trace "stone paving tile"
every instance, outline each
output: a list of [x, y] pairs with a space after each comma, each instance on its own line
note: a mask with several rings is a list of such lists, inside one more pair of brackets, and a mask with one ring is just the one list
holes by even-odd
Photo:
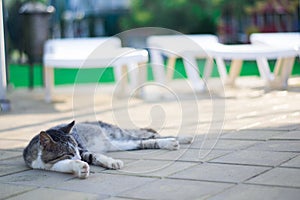
[[[213, 149], [211, 150], [207, 150], [201, 149], [201, 152], [200, 150], [198, 157], [199, 155], [199, 158], [202, 162], [206, 162], [219, 157], [230, 153], [231, 152], [233, 151], [229, 150], [217, 150]], [[187, 153], [186, 157], [187, 157], [190, 155]], [[185, 157], [182, 158], [185, 159]]]
[[106, 200], [132, 200], [132, 198], [118, 197], [112, 197], [105, 199]]
[[60, 173], [56, 172], [52, 172], [43, 170], [28, 170], [30, 171], [26, 171], [2, 177], [0, 177], [0, 183], [8, 183], [22, 185], [30, 186], [49, 187], [56, 185], [57, 185], [57, 183], [65, 181], [74, 177], [73, 175], [69, 174]]
[[73, 199], [80, 200], [93, 200], [104, 199], [108, 197], [105, 195], [98, 195], [85, 193], [69, 191], [56, 190], [47, 188], [41, 188], [36, 190], [35, 190], [7, 199], [10, 200], [30, 200], [34, 199], [53, 200], [53, 199], [60, 200], [75, 200]]
[[150, 156], [149, 159], [162, 160], [175, 160], [193, 162], [202, 162], [206, 161], [222, 156], [231, 152], [233, 151], [228, 150], [218, 150], [190, 149], [180, 149], [176, 151], [168, 151], [164, 153], [157, 155]]
[[97, 173], [91, 175], [85, 180], [74, 178], [76, 179], [69, 180], [65, 182], [57, 180], [55, 185], [52, 185], [53, 188], [64, 190], [68, 190], [82, 192], [92, 193], [97, 194], [112, 195], [114, 196], [129, 189], [133, 189], [144, 184], [148, 184], [157, 179], [151, 178], [141, 177], [121, 175], [101, 173]]
[[27, 186], [22, 186], [10, 184], [4, 184], [0, 183], [0, 199], [5, 199], [9, 197], [14, 196], [34, 189], [37, 187]]
[[221, 164], [203, 163], [180, 172], [169, 177], [183, 179], [202, 180], [222, 182], [238, 183], [244, 181], [269, 169], [271, 168], [266, 167], [248, 166], [238, 165]]
[[272, 151], [277, 152], [275, 151], [290, 152], [300, 152], [300, 141], [265, 141], [267, 142], [260, 143], [253, 146], [247, 149], [250, 150], [257, 150], [268, 151]]
[[300, 125], [298, 124], [296, 123], [298, 122], [292, 123], [280, 123], [277, 121], [270, 123], [265, 123], [260, 126], [254, 127], [257, 128], [262, 129], [267, 127], [268, 130], [281, 131], [293, 131], [298, 129]]
[[[29, 169], [25, 164], [23, 160], [23, 157], [19, 156], [17, 157], [16, 157], [4, 160], [0, 160], [0, 176], [8, 175], [14, 173], [21, 172], [29, 170]], [[0, 179], [1, 181], [1, 177]]]
[[[0, 130], [0, 165], [5, 176], [0, 177], [0, 193], [6, 187], [1, 185], [13, 185], [18, 193], [18, 187], [31, 188], [40, 188], [15, 197], [24, 199], [31, 199], [32, 195], [37, 195], [38, 200], [47, 191], [54, 194], [58, 192], [63, 197], [69, 197], [67, 193], [82, 195], [95, 195], [99, 199], [145, 198], [151, 199], [156, 198], [160, 199], [166, 196], [170, 199], [197, 199], [210, 197], [215, 194], [225, 195], [225, 199], [236, 198], [231, 194], [247, 193], [245, 188], [249, 188], [249, 197], [272, 199], [274, 193], [279, 195], [290, 194], [281, 198], [286, 199], [293, 198], [299, 190], [298, 172], [299, 168], [299, 157], [286, 161], [287, 154], [299, 153], [299, 136], [295, 132], [300, 130], [299, 122], [300, 98], [299, 87], [286, 91], [273, 91], [266, 93], [260, 88], [248, 88], [239, 89], [225, 88], [225, 94], [215, 91], [217, 96], [213, 103], [222, 103], [226, 97], [226, 113], [213, 113], [212, 100], [208, 94], [202, 95], [195, 101], [191, 94], [183, 93], [187, 97], [182, 100], [182, 109], [188, 113], [198, 107], [199, 117], [196, 119], [189, 115], [182, 122], [177, 108], [178, 102], [173, 99], [152, 101], [135, 100], [130, 103], [126, 100], [117, 100], [117, 109], [111, 110], [112, 106], [111, 89], [109, 95], [96, 94], [96, 100], [76, 92], [75, 107], [74, 109], [72, 89], [67, 92], [56, 93], [57, 101], [51, 104], [46, 104], [43, 100], [42, 90], [30, 92], [26, 91], [9, 93], [9, 97], [13, 106], [13, 111], [4, 115]], [[122, 158], [125, 162], [125, 169], [147, 169], [151, 163], [155, 167], [173, 160], [180, 155], [179, 161], [167, 168], [161, 169], [155, 172], [159, 176], [171, 176], [172, 178], [159, 179], [151, 177], [142, 177], [147, 173], [124, 175], [114, 173], [118, 171], [105, 170], [99, 167], [91, 167], [92, 172], [89, 178], [85, 180], [79, 180], [71, 175], [37, 170], [28, 170], [20, 156], [24, 147], [35, 133], [43, 129], [64, 121], [69, 121], [72, 116], [81, 121], [94, 119], [96, 114], [99, 119], [116, 124], [124, 125], [130, 127], [134, 125], [143, 126], [154, 125], [154, 128], [161, 128], [161, 112], [153, 112], [149, 121], [148, 113], [157, 103], [164, 109], [167, 129], [162, 129], [162, 133], [167, 135], [172, 134], [177, 135], [179, 129], [185, 133], [201, 134], [191, 147], [187, 145], [181, 145], [182, 150], [176, 151], [154, 150], [130, 152], [119, 152], [111, 154], [114, 158]], [[248, 166], [257, 163], [269, 165], [279, 163], [279, 159], [285, 161], [281, 166], [266, 172], [270, 168], [259, 166]], [[206, 154], [211, 148], [215, 149], [202, 160], [210, 162], [199, 164], [195, 158], [201, 148], [200, 155]], [[221, 155], [226, 161], [221, 162], [238, 162], [233, 164], [210, 163], [212, 159], [221, 159]], [[246, 180], [257, 182], [238, 186], [222, 182], [242, 182]], [[221, 136], [217, 134], [219, 130], [218, 125], [222, 125], [222, 119], [225, 115], [226, 119]], [[117, 118], [113, 115], [125, 116], [130, 108], [131, 120]], [[253, 150], [263, 152], [256, 158], [249, 152]], [[15, 167], [24, 171], [7, 175]], [[211, 118], [218, 116], [215, 124], [211, 128]], [[204, 136], [206, 137], [205, 152], [201, 146]], [[238, 82], [245, 85], [245, 79], [240, 78]], [[274, 155], [280, 155], [275, 161]], [[183, 180], [173, 176], [182, 176]], [[195, 102], [196, 108], [190, 105]], [[185, 149], [189, 149], [186, 153], [182, 154]], [[273, 185], [282, 185], [282, 188]], [[92, 106], [91, 102], [98, 104]], [[5, 166], [11, 166], [8, 170]], [[195, 181], [185, 179], [197, 179]], [[114, 198], [109, 195], [118, 196]]]
[[130, 198], [145, 199], [157, 199], [162, 200], [167, 199], [165, 200], [176, 199], [187, 199], [191, 200], [196, 199], [204, 199], [204, 198], [217, 193], [233, 185], [229, 184], [195, 181], [180, 180], [170, 179], [163, 179], [158, 181], [152, 182], [138, 188], [120, 194], [119, 196]]
[[90, 174], [100, 173], [101, 172], [107, 170], [104, 168], [99, 166], [89, 165], [90, 167]]
[[282, 166], [287, 167], [291, 167], [300, 168], [300, 156], [298, 156], [281, 165]]
[[19, 148], [23, 148], [22, 149], [28, 144], [28, 141], [16, 140], [11, 140], [1, 139], [0, 142], [0, 150], [11, 150]]
[[248, 127], [255, 127], [261, 125], [261, 121], [265, 120], [264, 119], [264, 117], [255, 117], [257, 118], [243, 119], [230, 119], [226, 120], [224, 124], [223, 129], [228, 130], [239, 130], [244, 129]]
[[196, 165], [195, 163], [185, 162], [166, 161], [148, 160], [138, 160], [140, 161], [133, 162], [123, 168], [124, 169], [118, 170], [110, 170], [104, 171], [108, 173], [119, 174], [124, 174], [141, 176], [158, 177], [165, 177], [171, 175], [175, 173], [183, 170], [192, 166]]
[[296, 130], [298, 131], [291, 131], [282, 133], [284, 134], [277, 135], [271, 138], [271, 139], [282, 140], [300, 140], [300, 130]]
[[212, 139], [210, 140], [195, 141], [191, 146], [191, 148], [207, 149], [222, 150], [238, 150], [247, 148], [255, 144], [261, 143], [257, 141], [241, 140], [228, 140], [216, 139]]
[[286, 152], [276, 152], [260, 151], [256, 151], [242, 150], [240, 151], [234, 152], [218, 158], [210, 161], [211, 162], [225, 163], [240, 164], [253, 165], [274, 166], [278, 165], [296, 156], [297, 155], [296, 153]]
[[27, 170], [29, 169], [25, 166], [17, 166], [5, 165], [1, 164], [0, 168], [0, 183], [2, 178], [1, 177], [2, 176], [9, 175], [15, 173], [22, 172]]
[[257, 130], [240, 130], [238, 131], [232, 131], [228, 133], [225, 132], [221, 137], [223, 139], [232, 139], [249, 140], [267, 140], [273, 137], [280, 136], [282, 133], [282, 131], [275, 131]]
[[39, 133], [39, 131], [46, 129], [47, 128], [46, 126], [42, 128], [38, 127], [29, 127], [23, 128], [21, 129], [22, 131], [19, 129], [14, 130], [10, 131], [3, 131], [0, 135], [0, 139], [19, 140], [23, 140], [28, 142], [29, 140]]
[[15, 165], [22, 166], [26, 166], [23, 158], [22, 153], [18, 152], [15, 152], [19, 154], [18, 155], [17, 157], [12, 157], [4, 160], [0, 160], [0, 164]]
[[9, 151], [0, 150], [0, 161], [2, 160], [9, 159], [9, 158], [21, 156], [22, 154], [21, 152]]
[[[104, 171], [108, 169], [101, 167], [100, 166], [90, 165], [90, 174], [99, 173]], [[137, 160], [125, 159], [121, 159], [123, 162], [125, 167], [129, 164], [136, 161]], [[115, 171], [114, 169], [113, 171]]]
[[128, 159], [137, 160], [142, 159], [163, 160], [175, 160], [186, 161], [195, 162], [211, 160], [212, 159], [229, 153], [233, 151], [229, 150], [218, 150], [200, 149], [202, 150], [196, 149], [186, 149], [190, 146], [185, 145], [181, 145], [181, 149], [175, 151], [161, 150], [151, 150], [131, 151], [111, 152], [106, 154], [109, 156], [120, 159]]
[[7, 150], [7, 151], [18, 152], [21, 154], [23, 153], [24, 147], [22, 146], [21, 148], [21, 146], [17, 148], [8, 149], [2, 149], [6, 151]]
[[261, 199], [266, 200], [284, 200], [282, 199], [291, 200], [298, 200], [300, 195], [300, 189], [290, 188], [263, 186], [242, 184], [231, 188], [210, 198], [206, 199], [209, 200], [222, 200], [226, 199], [235, 200], [242, 200], [240, 199], [247, 200]]
[[111, 152], [105, 154], [113, 158], [124, 159], [133, 159], [131, 160], [147, 159], [156, 156], [157, 156], [163, 153], [168, 152], [168, 150], [163, 150], [157, 149], [159, 150], [147, 150], [129, 151]]
[[251, 183], [267, 185], [280, 186], [296, 187], [300, 188], [300, 169], [290, 168], [275, 168], [267, 172], [247, 181], [247, 183]]
[[[218, 135], [222, 133], [223, 130], [228, 130], [236, 129], [236, 127], [232, 128], [229, 128], [225, 129], [223, 126], [223, 121], [218, 121], [214, 123], [214, 124], [210, 122], [211, 123], [206, 123], [202, 124], [198, 122], [193, 122], [193, 125], [199, 125], [195, 127], [197, 128], [197, 130], [196, 134], [199, 135], [205, 135], [210, 137], [214, 137], [214, 135]], [[192, 133], [194, 132], [189, 132]]]
[[219, 132], [219, 130], [210, 130], [213, 131], [209, 133], [205, 132], [204, 133], [200, 132], [202, 133], [198, 133], [194, 135], [189, 135], [193, 137], [193, 140], [191, 144], [180, 144], [180, 148], [182, 149], [184, 148], [188, 148], [194, 144], [192, 143], [197, 143], [195, 144], [201, 143], [205, 140], [217, 140], [222, 136], [222, 132]]

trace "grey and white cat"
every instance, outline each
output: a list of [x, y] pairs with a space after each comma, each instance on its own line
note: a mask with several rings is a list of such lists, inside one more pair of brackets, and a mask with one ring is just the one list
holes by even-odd
[[41, 169], [67, 173], [73, 173], [80, 178], [87, 178], [89, 175], [89, 164], [96, 165], [110, 169], [119, 169], [123, 167], [123, 161], [108, 157], [102, 154], [110, 151], [148, 149], [162, 149], [175, 150], [179, 149], [179, 143], [191, 143], [193, 138], [191, 137], [162, 137], [155, 131], [151, 129], [122, 129], [116, 126], [99, 121], [100, 122], [93, 122], [75, 123], [74, 121], [69, 124], [62, 124], [41, 132], [33, 138], [23, 152], [23, 156], [26, 164], [33, 169]]

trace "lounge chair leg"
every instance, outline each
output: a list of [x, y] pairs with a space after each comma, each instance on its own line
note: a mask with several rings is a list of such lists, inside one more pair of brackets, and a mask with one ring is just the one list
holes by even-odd
[[128, 72], [130, 85], [130, 89], [134, 89], [133, 90], [137, 88], [138, 86], [138, 80], [139, 68], [138, 64], [134, 63], [130, 63], [128, 66]]
[[241, 71], [242, 66], [243, 62], [243, 60], [232, 60], [230, 68], [229, 77], [227, 81], [227, 84], [234, 85], [235, 83], [236, 78], [238, 77]]
[[213, 60], [214, 61], [212, 57], [208, 57], [206, 60], [204, 68], [204, 72], [203, 75], [205, 76], [203, 76], [205, 80], [208, 80], [211, 76], [214, 62], [213, 64]]
[[49, 67], [45, 66], [44, 68], [44, 72], [45, 88], [45, 100], [48, 104], [49, 103], [52, 101], [52, 93], [54, 86], [54, 69], [51, 67]]
[[288, 81], [289, 77], [292, 72], [293, 67], [295, 59], [295, 57], [289, 57], [291, 58], [286, 58], [283, 60], [283, 64], [280, 76], [281, 78], [281, 85], [282, 89], [287, 89], [288, 85]]
[[139, 63], [138, 66], [138, 74], [137, 79], [138, 83], [137, 87], [138, 87], [137, 93], [137, 97], [143, 98], [144, 96], [144, 84], [146, 83], [147, 79], [147, 63]]
[[143, 86], [146, 81], [147, 77], [147, 63], [138, 63], [140, 64], [134, 63], [130, 63], [132, 64], [128, 65], [128, 72], [130, 84], [130, 88], [131, 92], [134, 91], [135, 93], [134, 95], [138, 97], [142, 97], [143, 95]]
[[128, 84], [126, 70], [126, 66], [121, 65], [117, 65], [114, 67], [114, 71], [116, 86], [116, 90], [117, 96], [122, 97], [124, 97], [126, 95], [128, 87]]
[[271, 72], [270, 69], [268, 62], [266, 58], [261, 58], [263, 57], [256, 59], [258, 67], [261, 78], [262, 78], [268, 82], [273, 81], [274, 79], [274, 77]]
[[176, 57], [169, 57], [167, 64], [167, 71], [166, 78], [167, 76], [167, 81], [171, 81], [173, 77], [175, 69]]
[[154, 77], [155, 81], [159, 83], [164, 85], [166, 83], [166, 79], [165, 75], [163, 59], [161, 54], [159, 50], [153, 49], [151, 49], [151, 63]]
[[277, 59], [274, 69], [274, 72], [273, 73], [275, 77], [279, 75], [282, 68], [283, 62], [283, 58], [278, 58], [280, 59]]
[[192, 85], [194, 90], [202, 92], [205, 88], [205, 85], [203, 80], [200, 78], [197, 61], [196, 60], [193, 56], [185, 55], [184, 57], [183, 55], [183, 60], [185, 69], [187, 74], [187, 76], [190, 81]]
[[226, 83], [228, 79], [228, 77], [225, 63], [223, 59], [218, 57], [217, 56], [216, 61], [218, 70], [220, 77], [222, 81], [222, 82], [226, 84]]

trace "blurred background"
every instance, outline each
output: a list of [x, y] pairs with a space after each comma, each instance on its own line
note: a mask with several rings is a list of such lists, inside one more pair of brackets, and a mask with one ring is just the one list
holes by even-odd
[[[7, 54], [7, 70], [8, 84], [12, 87], [26, 87], [30, 84], [27, 74], [29, 73], [28, 64], [30, 59], [26, 53], [24, 42], [28, 25], [24, 19], [24, 15], [19, 13], [27, 2], [37, 2], [45, 6], [53, 6], [56, 10], [50, 14], [49, 21], [47, 28], [49, 38], [99, 37], [104, 36], [111, 36], [130, 29], [142, 27], [162, 27], [178, 31], [185, 34], [201, 34], [208, 33], [217, 35], [222, 43], [232, 44], [239, 43], [249, 43], [249, 34], [257, 32], [295, 32], [300, 30], [299, 13], [299, 0], [34, 0], [3, 0], [4, 4], [6, 48]], [[68, 84], [74, 82], [77, 71], [73, 70], [56, 69], [57, 77], [54, 84]], [[43, 86], [42, 73], [41, 61], [34, 62], [34, 75], [33, 86]], [[257, 75], [258, 72], [256, 67], [244, 67], [241, 75]], [[112, 70], [108, 70], [99, 82], [113, 82]], [[294, 68], [293, 74], [300, 74], [299, 66]], [[132, 42], [124, 42], [135, 47], [139, 47], [138, 43]], [[179, 68], [176, 70], [184, 72], [180, 67], [180, 59], [178, 62]], [[146, 36], [152, 33], [140, 33]], [[299, 59], [296, 59], [296, 65], [299, 65]], [[255, 63], [248, 63], [248, 65], [255, 65]], [[64, 77], [62, 80], [58, 77]], [[38, 28], [35, 32], [39, 32]]]

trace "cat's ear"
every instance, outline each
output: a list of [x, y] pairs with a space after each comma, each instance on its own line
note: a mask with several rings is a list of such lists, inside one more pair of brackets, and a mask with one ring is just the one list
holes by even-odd
[[65, 133], [70, 133], [71, 130], [75, 124], [75, 120], [73, 120], [73, 121], [65, 126], [60, 128], [59, 130]]
[[41, 131], [39, 135], [40, 144], [45, 147], [52, 143], [54, 143], [53, 139], [44, 131]]

